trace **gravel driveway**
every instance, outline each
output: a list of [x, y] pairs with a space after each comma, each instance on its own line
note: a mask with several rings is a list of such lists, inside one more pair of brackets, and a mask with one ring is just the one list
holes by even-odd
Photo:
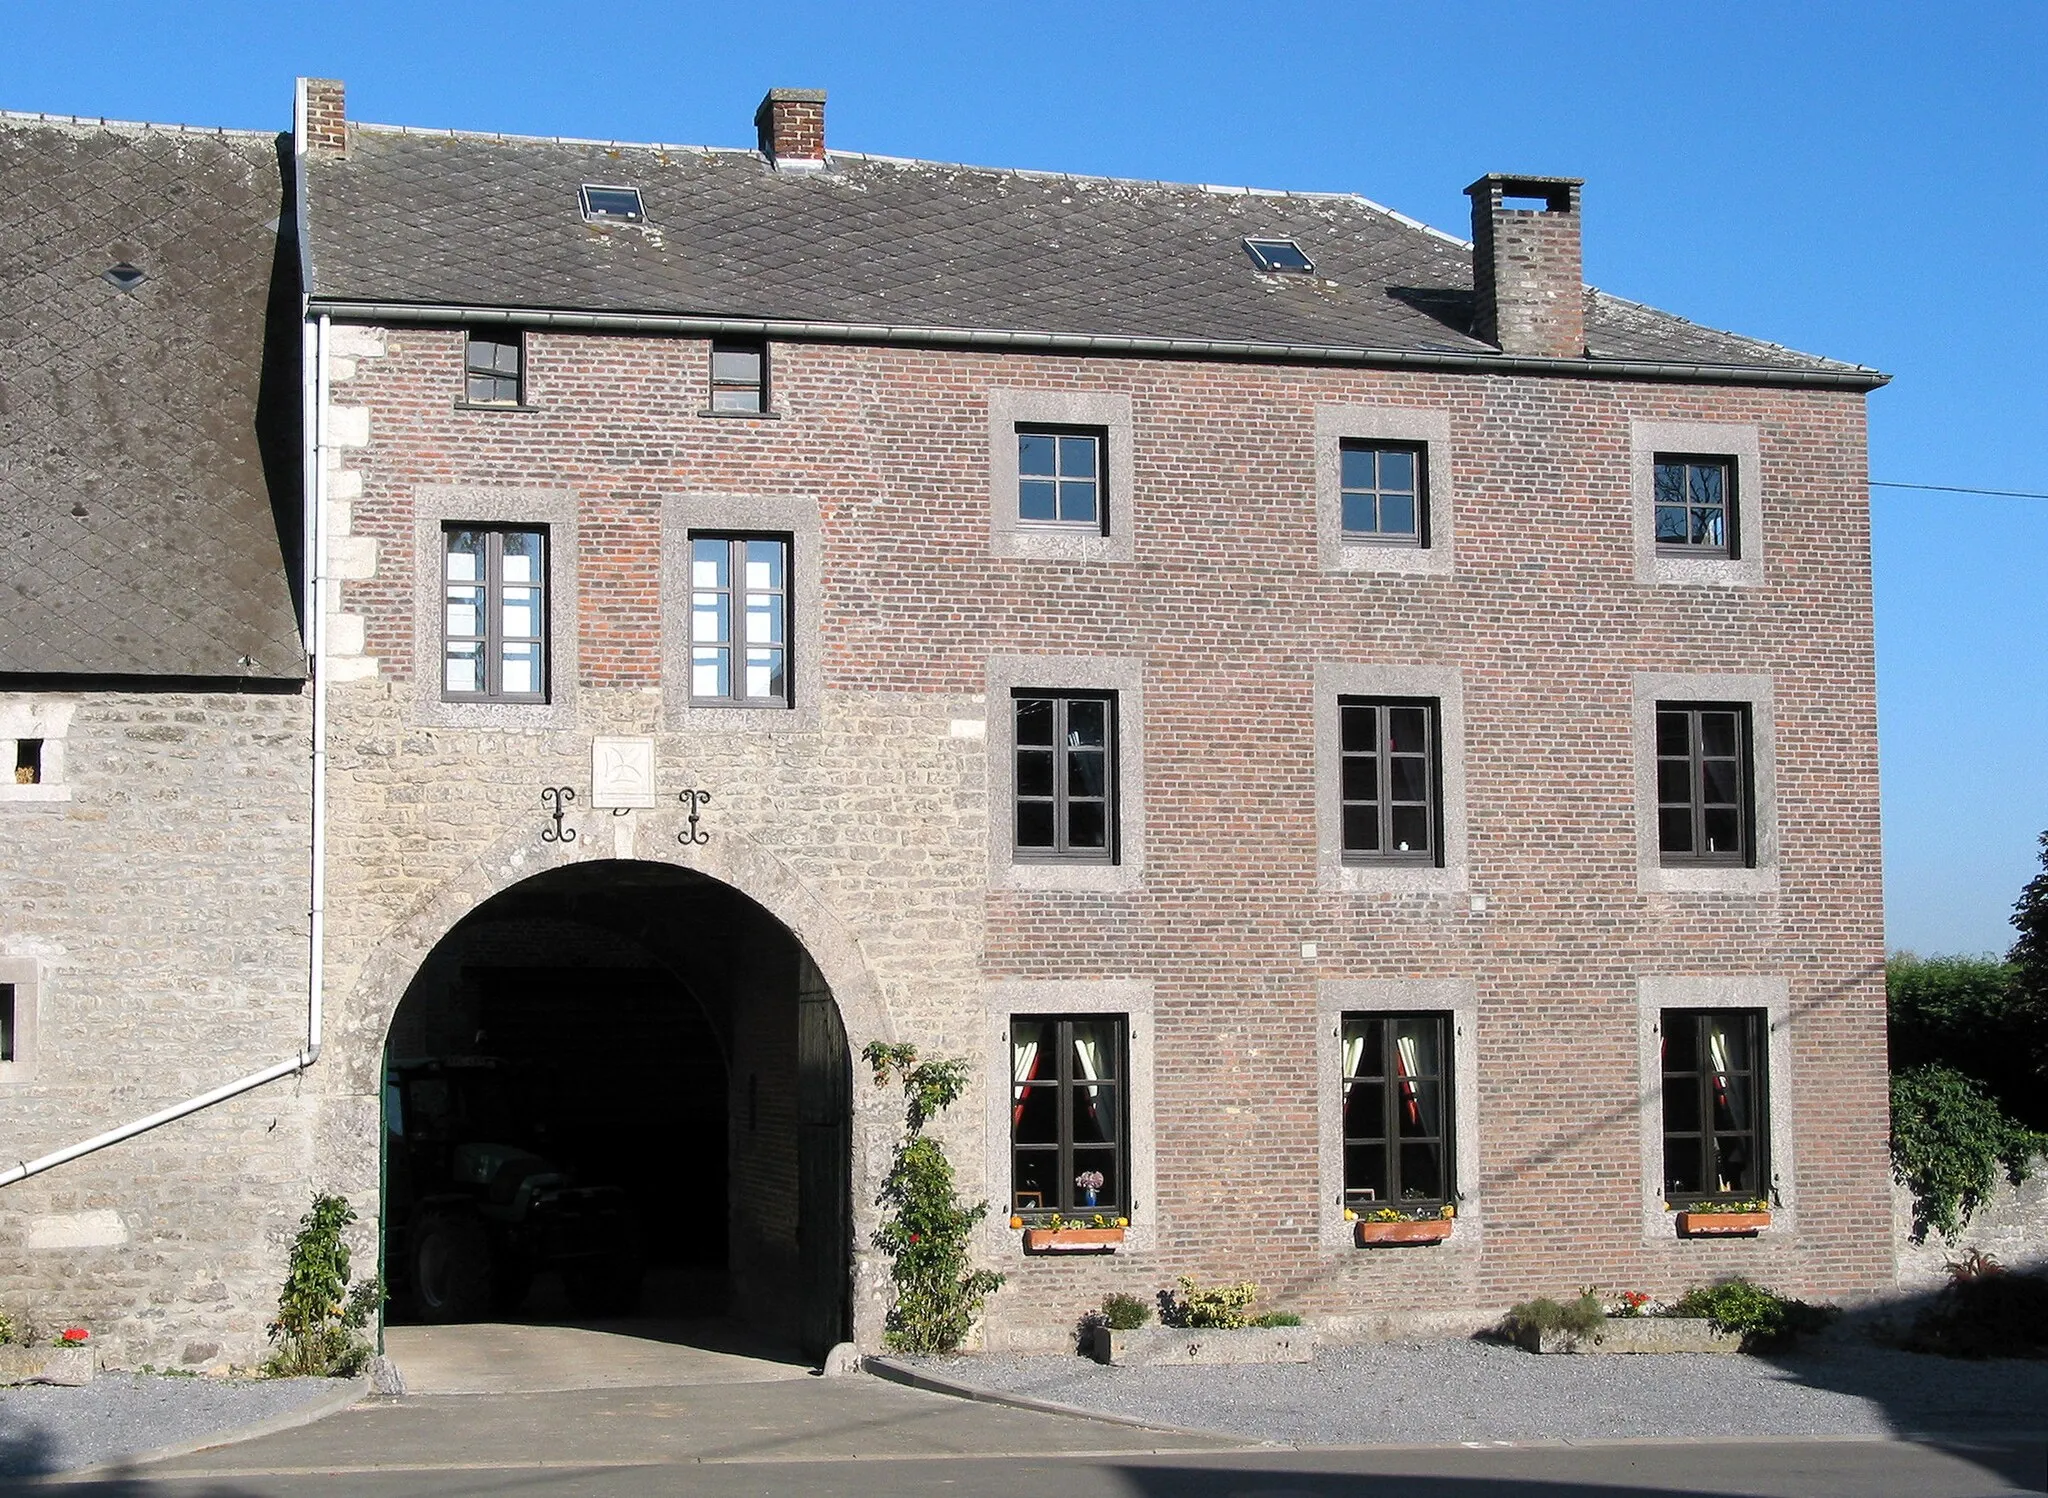
[[343, 1381], [315, 1378], [258, 1381], [103, 1372], [82, 1387], [29, 1386], [0, 1389], [0, 1479], [67, 1471], [216, 1437], [224, 1439], [240, 1429], [331, 1400], [356, 1385]]
[[1163, 1425], [1223, 1432], [1292, 1445], [1410, 1444], [1502, 1440], [2048, 1432], [2048, 1362], [2008, 1361], [1969, 1363], [1850, 1343], [1822, 1344], [1774, 1358], [1718, 1355], [1540, 1356], [1491, 1342], [1451, 1342], [1320, 1347], [1310, 1364], [1211, 1368], [1108, 1368], [1076, 1356], [983, 1356], [899, 1360], [930, 1374], [993, 1391], [1023, 1395]]

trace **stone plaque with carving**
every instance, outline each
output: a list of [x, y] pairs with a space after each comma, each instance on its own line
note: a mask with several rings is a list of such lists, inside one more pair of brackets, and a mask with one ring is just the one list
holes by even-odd
[[652, 808], [655, 804], [655, 741], [650, 737], [598, 737], [593, 740], [592, 803], [595, 808]]

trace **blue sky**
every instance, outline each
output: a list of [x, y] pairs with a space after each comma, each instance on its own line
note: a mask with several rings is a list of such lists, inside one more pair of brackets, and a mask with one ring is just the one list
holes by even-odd
[[[2043, 360], [2025, 351], [2048, 305], [2048, 5], [1986, 1], [1972, 6], [1572, 3], [1294, 4], [828, 5], [438, 3], [1, 3], [0, 108], [230, 126], [285, 127], [294, 75], [343, 77], [354, 117], [429, 126], [712, 144], [750, 144], [752, 108], [769, 85], [828, 88], [830, 140], [846, 148], [974, 163], [1361, 193], [1462, 235], [1469, 221], [1462, 186], [1489, 169], [1587, 177], [1586, 270], [1596, 285], [1709, 323], [1886, 369], [1898, 378], [1870, 401], [1872, 473], [1877, 479], [2048, 492]], [[1924, 952], [2003, 950], [2012, 936], [2005, 919], [2048, 824], [2047, 501], [1877, 490], [1874, 507], [1889, 942]]]

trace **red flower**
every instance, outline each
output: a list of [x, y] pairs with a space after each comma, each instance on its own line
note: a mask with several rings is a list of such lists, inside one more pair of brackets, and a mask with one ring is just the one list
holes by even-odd
[[909, 1235], [909, 1242], [916, 1245], [920, 1240], [920, 1235], [914, 1232]]
[[61, 1341], [68, 1343], [83, 1343], [89, 1339], [90, 1334], [87, 1329], [80, 1327], [74, 1327], [63, 1330], [61, 1334]]

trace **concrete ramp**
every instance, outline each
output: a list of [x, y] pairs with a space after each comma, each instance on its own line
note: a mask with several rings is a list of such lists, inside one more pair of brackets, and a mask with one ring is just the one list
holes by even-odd
[[677, 1387], [791, 1380], [809, 1377], [811, 1369], [792, 1350], [767, 1342], [728, 1322], [633, 1319], [565, 1325], [495, 1322], [440, 1326], [391, 1326], [385, 1330], [385, 1351], [404, 1376], [408, 1395], [543, 1393], [591, 1389]]

